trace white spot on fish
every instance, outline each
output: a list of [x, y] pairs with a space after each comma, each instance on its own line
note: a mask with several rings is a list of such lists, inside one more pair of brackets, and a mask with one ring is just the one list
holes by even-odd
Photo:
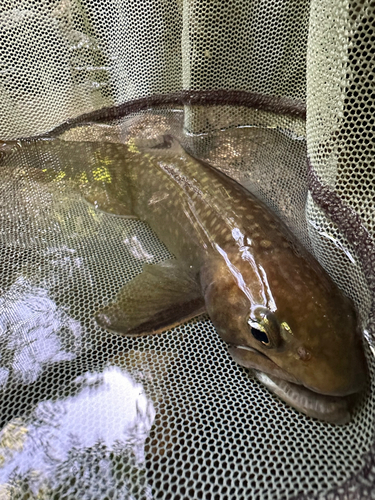
[[268, 240], [261, 240], [260, 242], [260, 246], [263, 248], [270, 248], [272, 246], [272, 242]]

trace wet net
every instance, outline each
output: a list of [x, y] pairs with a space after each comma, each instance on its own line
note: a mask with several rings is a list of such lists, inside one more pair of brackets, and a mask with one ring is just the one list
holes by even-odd
[[[0, 256], [2, 267], [0, 282], [0, 499], [260, 499], [375, 499], [375, 414], [373, 345], [375, 341], [374, 152], [374, 4], [369, 1], [264, 2], [247, 0], [221, 2], [186, 0], [113, 0], [1, 1], [0, 21]], [[349, 425], [336, 426], [303, 416], [271, 394], [246, 370], [233, 361], [207, 315], [201, 316], [160, 335], [135, 338], [120, 337], [99, 327], [94, 318], [96, 310], [112, 301], [121, 287], [140, 272], [144, 263], [164, 262], [171, 255], [145, 222], [124, 217], [122, 203], [114, 204], [106, 197], [125, 150], [137, 141], [155, 144], [164, 136], [175, 136], [187, 151], [233, 177], [273, 208], [358, 307], [364, 334], [371, 382]]]

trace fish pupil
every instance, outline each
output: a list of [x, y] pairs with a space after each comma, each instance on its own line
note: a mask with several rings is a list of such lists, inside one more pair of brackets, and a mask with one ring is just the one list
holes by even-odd
[[253, 327], [251, 327], [251, 332], [254, 338], [259, 341], [266, 345], [269, 344], [269, 340], [267, 334], [264, 332]]

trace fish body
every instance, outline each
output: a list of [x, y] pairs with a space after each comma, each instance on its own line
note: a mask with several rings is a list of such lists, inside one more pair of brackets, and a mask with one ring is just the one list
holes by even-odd
[[140, 152], [135, 144], [130, 145], [118, 182], [126, 183], [126, 200], [131, 214], [147, 222], [176, 258], [163, 264], [145, 266], [143, 273], [127, 284], [119, 294], [116, 301], [97, 313], [97, 322], [105, 328], [126, 335], [140, 335], [160, 332], [206, 310], [221, 337], [229, 346], [229, 352], [238, 363], [254, 370], [260, 380], [274, 393], [304, 413], [333, 423], [345, 423], [350, 419], [349, 402], [351, 395], [361, 392], [366, 384], [367, 370], [354, 307], [317, 262], [299, 243], [290, 231], [266, 206], [239, 184], [214, 168], [191, 157], [171, 139], [166, 137], [163, 148]]

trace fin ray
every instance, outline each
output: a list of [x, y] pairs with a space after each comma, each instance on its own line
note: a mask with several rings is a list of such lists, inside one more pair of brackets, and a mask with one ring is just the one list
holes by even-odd
[[126, 335], [136, 336], [144, 334], [153, 334], [162, 332], [185, 321], [205, 312], [204, 298], [201, 293], [200, 284], [188, 267], [175, 260], [171, 260], [157, 265], [145, 265], [142, 272], [121, 289], [115, 302], [99, 311], [96, 315], [96, 319], [99, 325], [107, 329]]

